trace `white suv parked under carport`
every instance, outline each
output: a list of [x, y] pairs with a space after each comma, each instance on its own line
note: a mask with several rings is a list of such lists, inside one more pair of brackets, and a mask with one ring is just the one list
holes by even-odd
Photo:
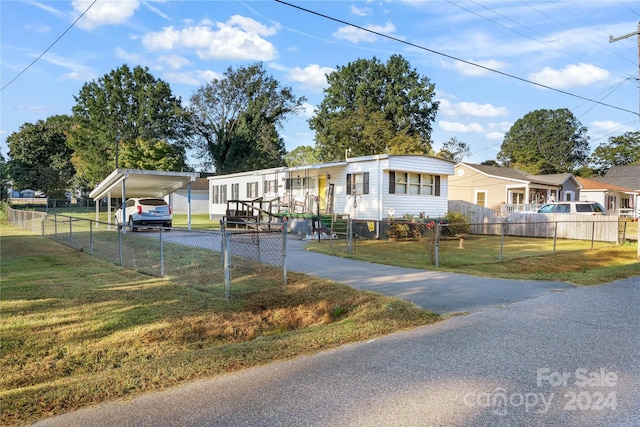
[[158, 198], [131, 198], [126, 201], [126, 210], [127, 220], [123, 221], [123, 210], [122, 206], [116, 210], [114, 218], [119, 231], [125, 223], [128, 225], [129, 230], [134, 232], [141, 228], [145, 228], [164, 227], [168, 232], [172, 226], [172, 212], [171, 208], [164, 199]]

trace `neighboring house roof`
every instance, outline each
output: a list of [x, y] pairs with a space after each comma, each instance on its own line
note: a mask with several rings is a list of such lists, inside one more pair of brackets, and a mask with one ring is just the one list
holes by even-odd
[[498, 178], [528, 182], [534, 184], [539, 184], [559, 186], [563, 185], [566, 181], [571, 179], [575, 181], [575, 177], [570, 173], [565, 173], [545, 175], [534, 175], [512, 168], [481, 165], [466, 163], [459, 163], [486, 175]]
[[626, 165], [622, 166], [612, 166], [603, 178], [597, 179], [612, 184], [627, 188], [630, 188], [636, 191], [640, 191], [640, 165]]
[[638, 191], [632, 189], [619, 186], [606, 182], [603, 178], [586, 178], [578, 177], [577, 180], [581, 186], [581, 190], [610, 191], [616, 191], [626, 193], [635, 193]]
[[[192, 191], [197, 190], [204, 190], [208, 191], [208, 179], [206, 178], [197, 178], [196, 180], [190, 183], [191, 187], [190, 187]], [[186, 190], [188, 185], [186, 185], [181, 188]]]

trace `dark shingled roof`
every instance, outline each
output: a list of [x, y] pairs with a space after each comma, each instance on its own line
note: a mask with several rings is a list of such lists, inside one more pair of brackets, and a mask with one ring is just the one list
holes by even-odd
[[637, 191], [640, 190], [640, 165], [626, 165], [624, 166], [615, 166], [611, 167], [604, 177], [599, 179], [600, 181], [627, 188], [632, 189]]
[[498, 177], [523, 181], [540, 184], [553, 185], [562, 185], [565, 181], [573, 176], [571, 173], [565, 173], [545, 175], [534, 175], [512, 168], [500, 167], [484, 165], [480, 165], [467, 163], [461, 163], [467, 166], [486, 174]]

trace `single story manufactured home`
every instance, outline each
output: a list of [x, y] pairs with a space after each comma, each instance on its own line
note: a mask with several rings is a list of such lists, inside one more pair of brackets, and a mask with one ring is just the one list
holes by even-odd
[[330, 214], [346, 214], [355, 219], [382, 220], [391, 216], [398, 218], [406, 214], [440, 217], [448, 212], [448, 177], [454, 173], [454, 163], [440, 158], [422, 155], [399, 155], [381, 154], [377, 155], [350, 158], [340, 161], [296, 167], [282, 167], [208, 177], [209, 183], [209, 213], [212, 220], [231, 215], [238, 205], [236, 201], [259, 201], [261, 209], [273, 213]]

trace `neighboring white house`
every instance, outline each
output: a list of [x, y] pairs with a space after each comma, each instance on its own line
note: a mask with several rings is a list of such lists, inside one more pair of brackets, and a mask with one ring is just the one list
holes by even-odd
[[453, 162], [438, 158], [420, 155], [382, 155], [348, 158], [343, 161], [295, 167], [282, 167], [209, 177], [209, 213], [211, 219], [218, 219], [228, 214], [234, 208], [234, 201], [244, 201], [260, 199], [263, 209], [270, 205], [271, 212], [317, 213], [318, 209], [323, 213], [348, 214], [357, 219], [381, 220], [390, 216], [390, 211], [397, 218], [405, 214], [418, 215], [422, 213], [428, 217], [438, 217], [447, 214], [448, 178], [455, 171]]
[[580, 201], [594, 201], [599, 203], [604, 206], [608, 213], [623, 217], [630, 217], [637, 218], [640, 212], [637, 208], [640, 201], [639, 191], [605, 182], [602, 178], [598, 179], [590, 179], [579, 177], [577, 179], [581, 186], [580, 195]]

